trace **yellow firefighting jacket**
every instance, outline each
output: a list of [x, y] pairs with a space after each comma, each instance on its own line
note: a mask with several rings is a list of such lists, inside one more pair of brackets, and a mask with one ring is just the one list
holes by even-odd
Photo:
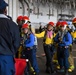
[[72, 32], [71, 33], [72, 37], [75, 38], [76, 38], [76, 31]]
[[[55, 32], [53, 36], [51, 37], [53, 38], [50, 38], [46, 37], [45, 44], [53, 44], [53, 39], [55, 36]], [[45, 35], [45, 31], [42, 32], [38, 34], [35, 34], [35, 36], [39, 38], [43, 38]]]

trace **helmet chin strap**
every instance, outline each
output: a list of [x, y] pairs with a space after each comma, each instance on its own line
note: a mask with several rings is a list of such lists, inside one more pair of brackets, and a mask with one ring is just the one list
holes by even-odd
[[25, 20], [25, 23], [29, 22], [27, 21], [29, 20]]
[[65, 24], [64, 26], [64, 30], [65, 30], [67, 26]]

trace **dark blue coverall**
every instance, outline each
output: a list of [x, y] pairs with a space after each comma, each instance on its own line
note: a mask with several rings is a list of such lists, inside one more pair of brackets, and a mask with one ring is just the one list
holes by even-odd
[[20, 38], [18, 26], [12, 21], [7, 18], [8, 17], [3, 14], [0, 14], [0, 75], [14, 75], [15, 73], [15, 69], [14, 62], [15, 64], [14, 57], [14, 56], [16, 52], [17, 51], [20, 44]]
[[36, 53], [36, 46], [34, 45], [35, 37], [32, 33], [30, 35], [29, 33], [27, 40], [25, 42], [25, 48], [26, 46], [25, 55], [26, 59], [30, 59], [28, 60], [30, 61], [32, 66], [37, 74], [38, 72], [39, 74], [38, 62], [37, 64]]
[[72, 37], [70, 33], [68, 31], [64, 36], [61, 43], [59, 40], [60, 37], [58, 33], [54, 39], [54, 41], [58, 43], [57, 56], [60, 67], [61, 69], [64, 65], [65, 70], [68, 70], [69, 66], [68, 58], [69, 56], [69, 45], [72, 44]]

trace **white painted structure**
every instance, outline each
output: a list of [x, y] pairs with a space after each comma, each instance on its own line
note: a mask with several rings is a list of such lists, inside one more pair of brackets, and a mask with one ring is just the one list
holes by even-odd
[[[30, 9], [34, 10], [32, 12], [32, 14], [31, 12], [29, 17], [31, 22], [35, 24], [38, 23], [42, 22], [44, 24], [48, 23], [50, 21], [54, 21], [52, 22], [56, 23], [59, 17], [58, 18], [58, 14], [72, 14], [70, 13], [71, 9], [69, 12], [69, 7], [67, 10], [66, 8], [63, 10], [62, 11], [59, 7], [58, 9], [54, 4], [50, 7], [50, 14], [52, 14], [52, 16], [48, 16], [47, 14], [49, 14], [49, 8], [48, 4], [46, 5], [39, 5], [39, 13], [42, 13], [42, 16], [41, 14], [37, 15], [35, 15], [38, 13], [37, 8], [37, 4], [33, 4], [35, 5], [33, 7], [32, 4], [28, 4], [30, 5]], [[17, 16], [22, 15], [23, 15], [22, 12], [23, 12], [21, 4], [19, 1], [20, 0], [4, 0], [9, 4], [8, 11], [8, 15], [12, 17], [14, 22], [15, 21], [16, 21]], [[27, 11], [28, 8], [25, 3], [25, 15], [28, 15], [28, 9]], [[73, 13], [76, 17], [76, 15], [75, 11], [76, 13], [76, 9]], [[36, 14], [34, 14], [35, 12]]]

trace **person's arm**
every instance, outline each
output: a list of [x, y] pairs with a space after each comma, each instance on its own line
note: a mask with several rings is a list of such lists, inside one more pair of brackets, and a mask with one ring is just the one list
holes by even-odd
[[34, 35], [38, 38], [40, 38], [44, 37], [45, 33], [45, 31], [42, 32], [38, 34], [36, 34]]
[[15, 52], [17, 51], [20, 45], [20, 35], [18, 26], [14, 23], [12, 30], [13, 28], [13, 44]]
[[55, 37], [57, 34], [55, 32], [53, 36], [55, 39]]
[[54, 37], [54, 42], [59, 43], [59, 39], [58, 34]]
[[68, 33], [67, 36], [67, 41], [65, 40], [62, 42], [67, 46], [69, 45], [72, 44], [72, 37], [70, 33]]
[[33, 34], [30, 34], [29, 41], [31, 41], [24, 46], [26, 47], [30, 47], [34, 46], [34, 42], [35, 38]]
[[76, 30], [75, 32], [71, 32], [72, 37], [75, 38], [76, 38]]

